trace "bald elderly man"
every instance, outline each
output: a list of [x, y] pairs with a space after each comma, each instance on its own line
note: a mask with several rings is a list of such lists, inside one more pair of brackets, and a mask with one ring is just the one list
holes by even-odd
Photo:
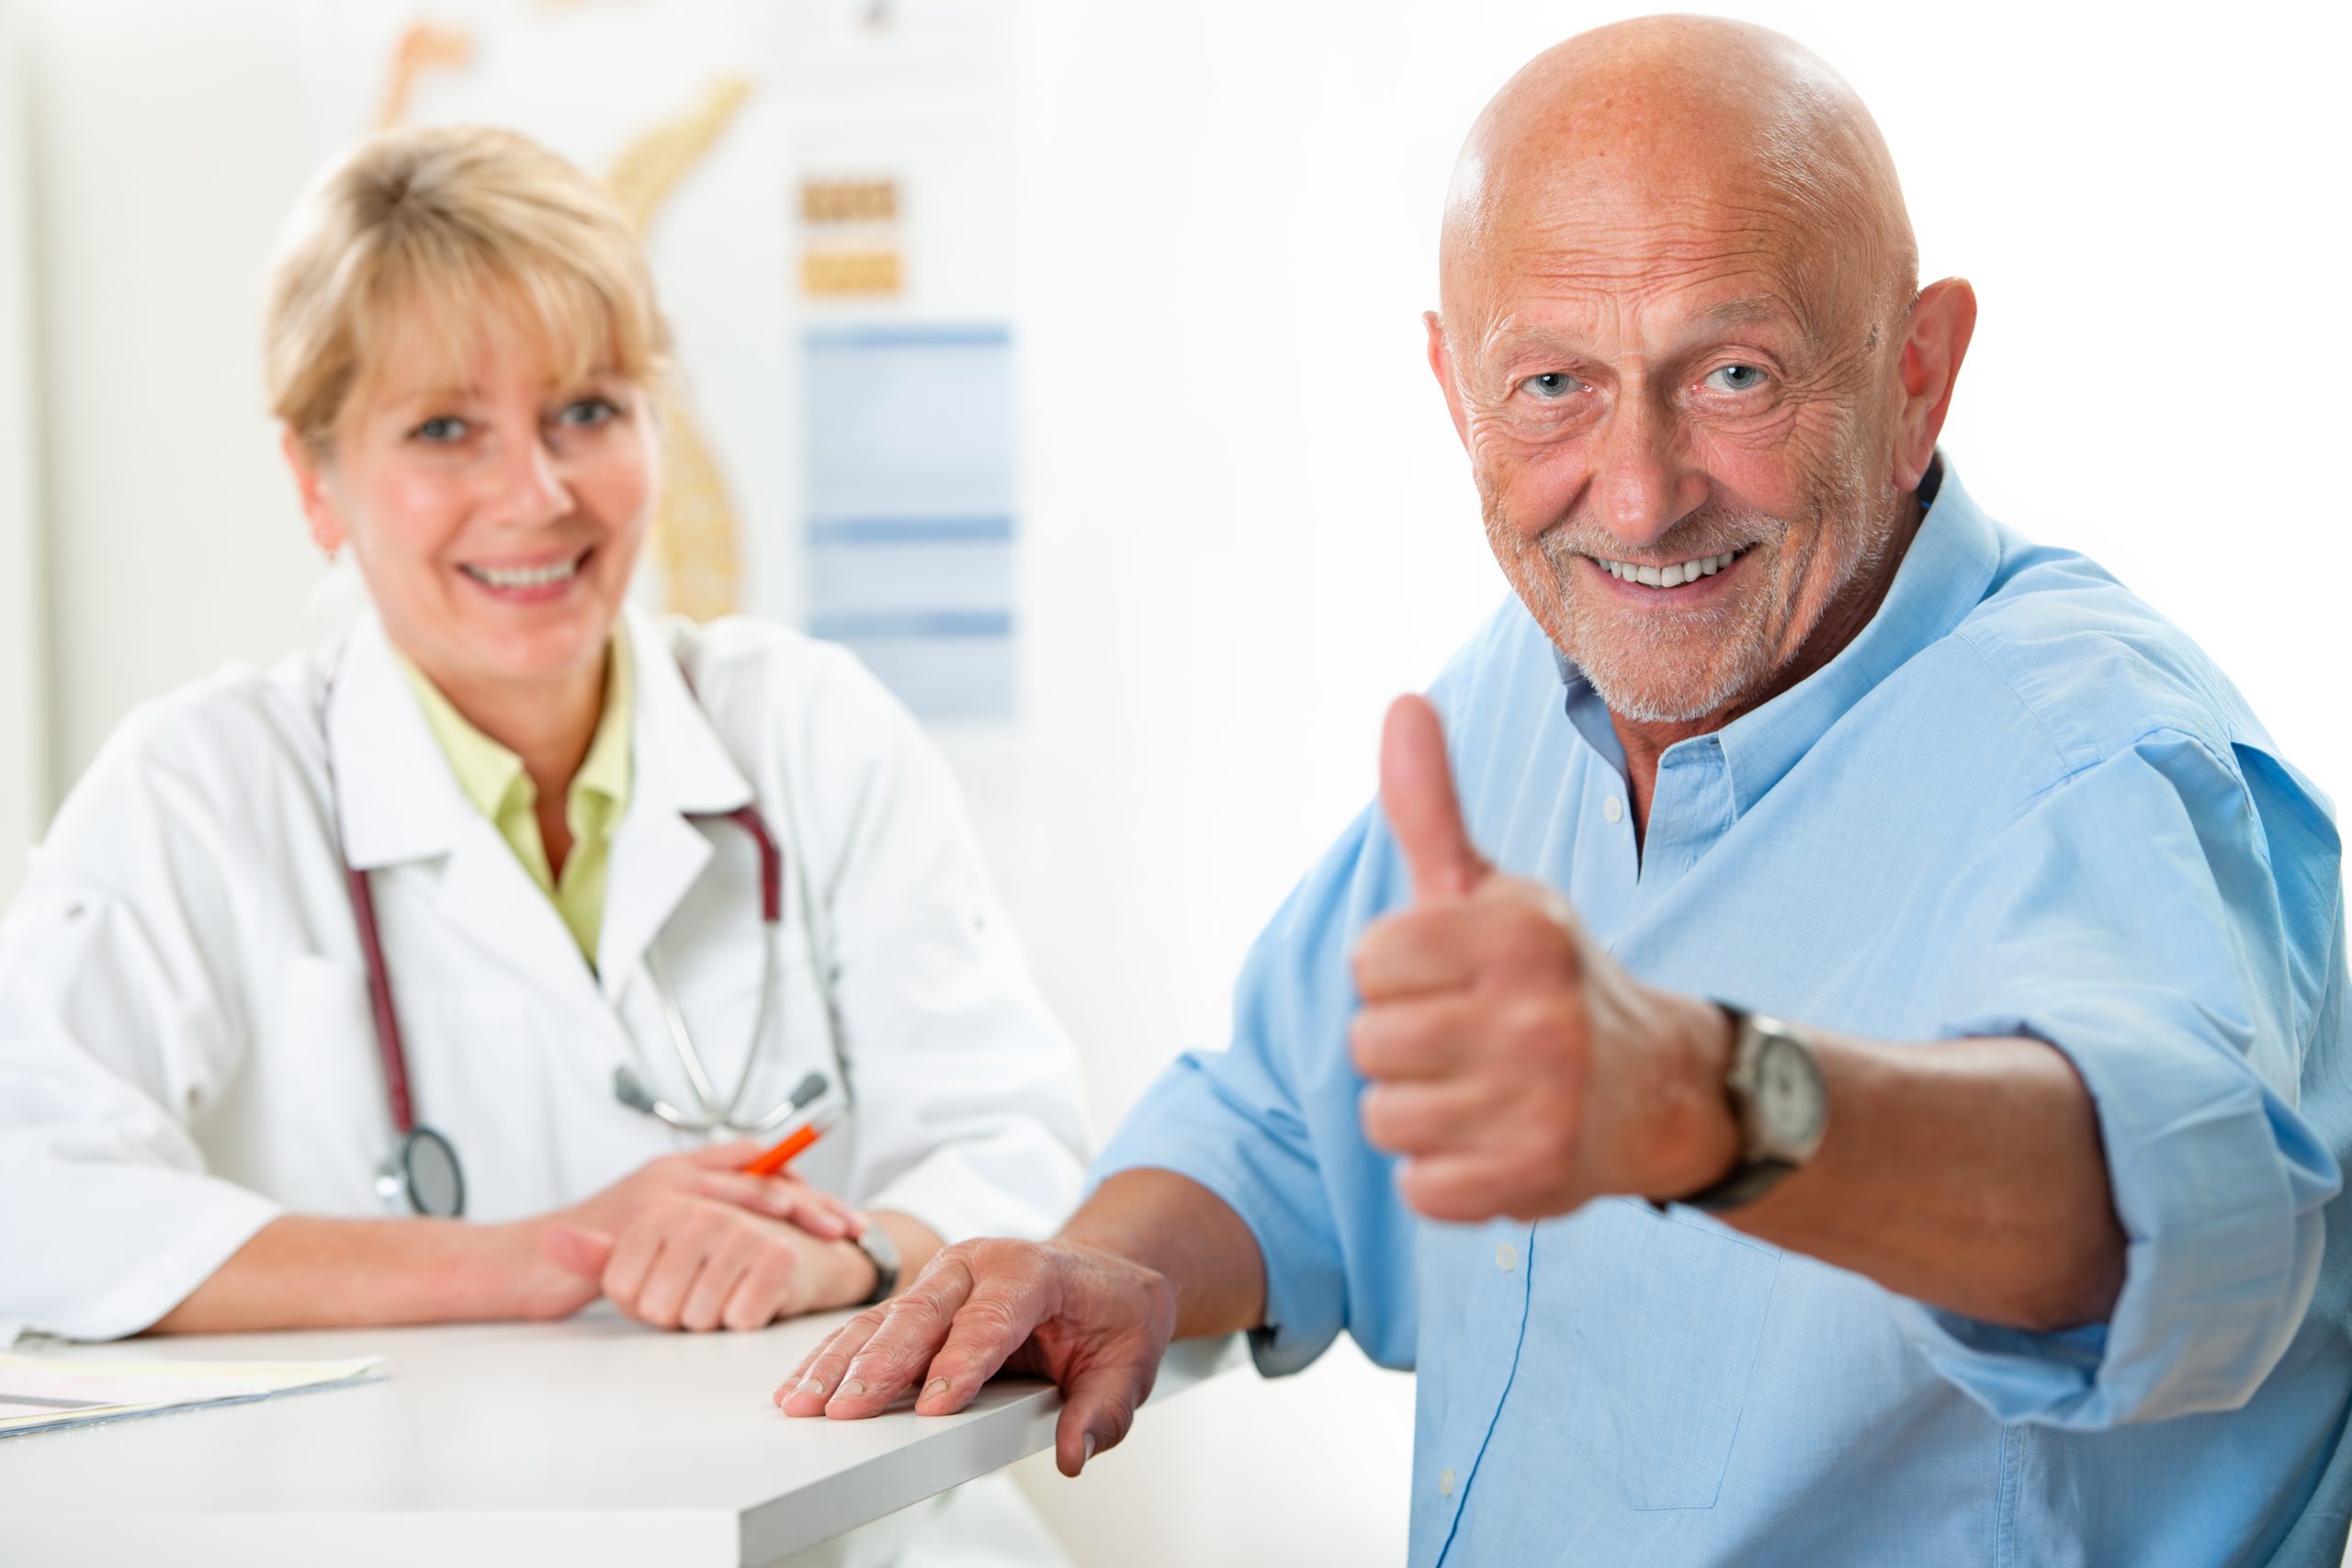
[[1261, 1371], [1302, 1368], [1344, 1328], [1381, 1364], [1419, 1369], [1411, 1564], [2336, 1564], [2345, 1548], [2346, 1269], [2322, 1267], [2347, 1115], [2344, 925], [2331, 813], [2195, 646], [2090, 562], [1988, 521], [1936, 446], [1977, 312], [1964, 281], [1921, 287], [1895, 173], [1869, 115], [1822, 62], [1774, 34], [1674, 17], [1588, 33], [1538, 58], [1503, 90], [1471, 133], [1448, 203], [1429, 352], [1515, 597], [1385, 728], [1380, 795], [1276, 915], [1239, 978], [1232, 1049], [1182, 1060], [1137, 1108], [1099, 1166], [1100, 1187], [1058, 1239], [951, 1247], [897, 1300], [850, 1320], [777, 1393], [791, 1415], [865, 1417], [919, 1384], [919, 1412], [955, 1411], [1002, 1364], [1063, 1385], [1057, 1459], [1068, 1474], [1124, 1436], [1170, 1336], [1248, 1330]]

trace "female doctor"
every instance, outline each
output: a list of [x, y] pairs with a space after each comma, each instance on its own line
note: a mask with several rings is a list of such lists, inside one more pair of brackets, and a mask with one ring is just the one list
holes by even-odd
[[[664, 335], [640, 246], [597, 186], [514, 133], [446, 127], [379, 136], [327, 174], [297, 212], [274, 272], [266, 319], [266, 381], [315, 541], [355, 557], [373, 608], [332, 651], [225, 673], [142, 708], [121, 726], [63, 807], [0, 934], [0, 1339], [26, 1327], [73, 1337], [567, 1315], [599, 1296], [661, 1328], [739, 1329], [876, 1299], [959, 1236], [1046, 1234], [1078, 1195], [1082, 1133], [1072, 1053], [1027, 978], [942, 764], [903, 709], [845, 652], [763, 623], [650, 620], [624, 605], [653, 505]], [[759, 1148], [810, 1117], [831, 1127], [782, 1177], [741, 1174]]]

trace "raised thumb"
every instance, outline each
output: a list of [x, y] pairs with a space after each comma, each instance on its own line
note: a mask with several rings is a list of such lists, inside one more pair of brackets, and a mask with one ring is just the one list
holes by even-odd
[[600, 1280], [616, 1245], [613, 1237], [603, 1233], [559, 1221], [542, 1227], [537, 1238], [541, 1253], [565, 1270], [589, 1280]]
[[1451, 773], [1442, 721], [1433, 706], [1422, 696], [1408, 694], [1396, 699], [1386, 714], [1381, 748], [1380, 785], [1383, 809], [1408, 863], [1417, 902], [1466, 896], [1488, 873], [1489, 867], [1468, 838]]

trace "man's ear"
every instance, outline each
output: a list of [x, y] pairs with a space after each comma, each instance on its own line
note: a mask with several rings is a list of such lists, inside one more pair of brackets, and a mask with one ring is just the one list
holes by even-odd
[[1949, 409], [1952, 390], [1974, 331], [1978, 307], [1972, 287], [1962, 278], [1945, 278], [1924, 288], [1912, 306], [1899, 368], [1902, 396], [1894, 451], [1894, 481], [1899, 492], [1915, 491], [1928, 468]]
[[281, 434], [281, 451], [297, 485], [299, 499], [314, 543], [330, 559], [337, 554], [346, 540], [338, 509], [327, 491], [324, 457], [288, 427]]
[[1440, 386], [1458, 436], [1467, 451], [1468, 447], [1466, 421], [1462, 406], [1441, 319], [1435, 310], [1424, 313], [1429, 364]]

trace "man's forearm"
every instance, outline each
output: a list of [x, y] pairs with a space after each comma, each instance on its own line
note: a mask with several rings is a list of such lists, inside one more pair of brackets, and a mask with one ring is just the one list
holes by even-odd
[[1265, 1264], [1253, 1233], [1232, 1207], [1199, 1183], [1170, 1171], [1146, 1168], [1125, 1171], [1109, 1178], [1063, 1230], [1064, 1238], [1119, 1254], [1162, 1275], [1177, 1293], [1177, 1337], [1219, 1335], [1258, 1327], [1264, 1322], [1266, 1291]]
[[2125, 1236], [2113, 1207], [2103, 1146], [2090, 1094], [2062, 1052], [2031, 1039], [1971, 1039], [1917, 1045], [1886, 1045], [1813, 1032], [1829, 1090], [1828, 1134], [1811, 1162], [1759, 1201], [1724, 1218], [1761, 1239], [1868, 1277], [1898, 1293], [1982, 1320], [2030, 1330], [2052, 1331], [2105, 1320], [2119, 1296], [2124, 1277]]
[[527, 1238], [507, 1227], [427, 1218], [352, 1219], [285, 1214], [268, 1224], [149, 1331], [160, 1333], [202, 1333], [392, 1325], [535, 1315], [530, 1281], [537, 1273]]

